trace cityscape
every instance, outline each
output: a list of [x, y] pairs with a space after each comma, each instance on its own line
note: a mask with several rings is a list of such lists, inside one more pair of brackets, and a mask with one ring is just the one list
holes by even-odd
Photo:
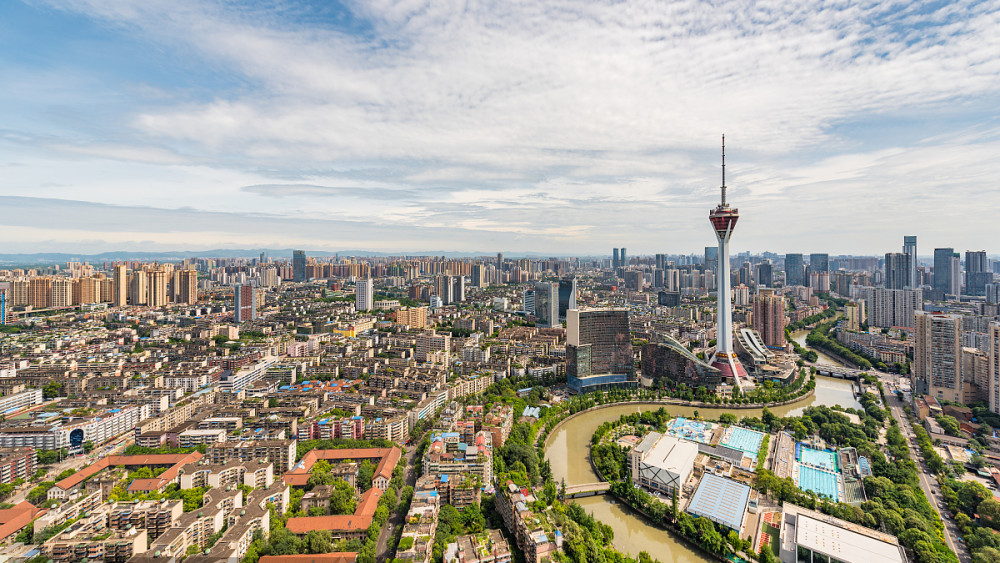
[[0, 5], [0, 66], [10, 78], [0, 132], [4, 245], [0, 252], [0, 563], [998, 563], [1000, 556], [1000, 263], [988, 219], [996, 178], [999, 7], [989, 2], [810, 6], [698, 1], [493, 4], [410, 2], [50, 1]]

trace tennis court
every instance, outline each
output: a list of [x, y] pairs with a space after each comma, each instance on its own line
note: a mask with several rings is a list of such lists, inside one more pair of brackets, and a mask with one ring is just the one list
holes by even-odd
[[799, 472], [798, 487], [804, 491], [812, 490], [818, 495], [830, 499], [835, 502], [839, 501], [838, 487], [837, 478], [835, 474], [817, 469], [808, 466], [800, 465]]
[[836, 468], [835, 453], [812, 449], [808, 447], [802, 447], [801, 452], [800, 462], [813, 467], [824, 469], [831, 472], [836, 472]]
[[729, 435], [724, 439], [723, 444], [728, 447], [739, 450], [754, 456], [758, 453], [764, 434], [760, 432], [741, 427], [733, 427]]

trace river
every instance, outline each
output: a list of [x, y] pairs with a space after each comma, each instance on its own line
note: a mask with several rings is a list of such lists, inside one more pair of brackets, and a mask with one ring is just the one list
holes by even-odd
[[[611, 526], [615, 533], [614, 544], [616, 548], [633, 556], [644, 550], [663, 563], [682, 563], [712, 561], [676, 539], [671, 533], [650, 524], [639, 515], [608, 495], [582, 498], [575, 500], [600, 521]], [[600, 481], [588, 462], [590, 439], [600, 424], [617, 419], [623, 414], [659, 408], [659, 405], [623, 404], [595, 410], [578, 415], [567, 421], [546, 441], [546, 457], [550, 462], [554, 478], [558, 482], [564, 478], [567, 485], [590, 483]], [[839, 379], [818, 376], [815, 395], [793, 404], [769, 409], [779, 416], [795, 416], [801, 414], [805, 407], [812, 405], [837, 405], [860, 408], [860, 404], [853, 397], [851, 382]], [[727, 411], [739, 417], [762, 415], [761, 409], [714, 409], [664, 405], [670, 414], [676, 416], [693, 416], [695, 410], [704, 418], [713, 419]], [[817, 351], [822, 363], [841, 364]], [[800, 344], [805, 346], [803, 331]], [[799, 342], [799, 336], [796, 332], [793, 336]], [[743, 538], [749, 533], [744, 530]]]

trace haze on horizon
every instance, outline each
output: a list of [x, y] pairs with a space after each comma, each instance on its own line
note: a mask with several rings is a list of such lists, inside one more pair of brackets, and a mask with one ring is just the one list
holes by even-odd
[[872, 254], [899, 250], [903, 234], [919, 236], [921, 256], [937, 245], [976, 250], [988, 245], [994, 222], [979, 215], [1000, 207], [1000, 118], [1000, 1], [718, 2], [680, 1], [662, 4], [605, 1], [491, 2], [372, 1], [308, 2], [274, 0], [244, 4], [179, 0], [35, 0], [0, 3], [0, 198], [3, 253], [254, 248], [362, 249], [381, 252], [518, 250], [556, 255], [609, 254], [611, 246], [628, 246], [630, 253], [691, 252], [715, 244], [706, 214], [718, 202], [720, 134], [726, 133], [729, 200], [742, 212], [732, 249]]

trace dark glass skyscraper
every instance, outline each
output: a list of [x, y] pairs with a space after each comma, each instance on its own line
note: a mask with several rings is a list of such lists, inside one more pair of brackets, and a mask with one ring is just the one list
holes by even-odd
[[934, 251], [934, 256], [933, 285], [935, 290], [944, 294], [954, 294], [958, 293], [958, 288], [954, 287], [953, 280], [952, 263], [955, 253], [953, 248], [936, 248]]
[[785, 286], [801, 286], [806, 285], [805, 280], [805, 276], [803, 254], [785, 254]]
[[293, 250], [292, 266], [293, 280], [295, 282], [302, 282], [306, 280], [306, 256], [304, 250]]
[[910, 272], [910, 255], [902, 253], [885, 253], [885, 276], [884, 285], [886, 289], [894, 289], [898, 290], [913, 287], [909, 278]]
[[829, 273], [829, 255], [826, 253], [812, 253], [810, 256], [810, 262], [809, 267], [810, 273]]
[[567, 310], [576, 308], [577, 280], [576, 276], [570, 276], [560, 280], [559, 285], [559, 319], [565, 322]]

